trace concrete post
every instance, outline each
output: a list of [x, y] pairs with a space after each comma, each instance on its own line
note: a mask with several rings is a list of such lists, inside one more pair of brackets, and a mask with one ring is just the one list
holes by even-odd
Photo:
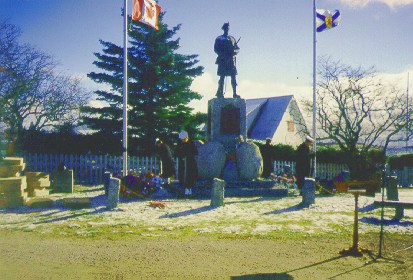
[[111, 210], [117, 207], [117, 206], [119, 199], [120, 179], [116, 178], [111, 178], [108, 190], [107, 203], [107, 209]]
[[305, 181], [304, 186], [302, 190], [302, 205], [305, 206], [309, 206], [315, 203], [315, 179], [311, 178], [305, 178]]
[[110, 183], [111, 175], [111, 173], [107, 171], [105, 171], [103, 176], [104, 178], [104, 187], [105, 195], [107, 198], [108, 194], [108, 191]]
[[212, 183], [211, 198], [211, 206], [219, 207], [224, 205], [224, 195], [225, 185], [225, 181], [215, 178], [214, 178]]

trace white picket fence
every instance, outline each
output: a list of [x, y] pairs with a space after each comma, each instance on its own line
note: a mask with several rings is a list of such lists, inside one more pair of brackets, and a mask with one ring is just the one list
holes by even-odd
[[[99, 184], [103, 183], [103, 175], [105, 171], [109, 171], [113, 173], [121, 173], [123, 166], [123, 157], [110, 155], [92, 155], [90, 154], [82, 155], [44, 154], [23, 154], [22, 156], [26, 165], [26, 171], [35, 171], [49, 173], [52, 177], [52, 171], [56, 170], [61, 162], [68, 168], [74, 170], [74, 175], [75, 183], [80, 184]], [[159, 171], [159, 160], [156, 156], [146, 157], [138, 157], [130, 156], [128, 159], [128, 169], [139, 172], [145, 172], [150, 168], [156, 175]], [[317, 178], [324, 179], [332, 179], [343, 170], [347, 170], [346, 165], [340, 164], [333, 164], [317, 163]], [[413, 168], [406, 168], [402, 170], [397, 170], [398, 182], [400, 186], [409, 186], [413, 184]], [[283, 172], [284, 167], [288, 165], [291, 169], [292, 173], [295, 173], [295, 162], [287, 161], [274, 161], [274, 174], [279, 174]], [[175, 159], [176, 170], [178, 170], [177, 161]]]
[[413, 184], [413, 167], [404, 167], [403, 169], [399, 170], [395, 170], [394, 172], [397, 177], [399, 186], [407, 187], [411, 187]]
[[[99, 184], [103, 182], [103, 175], [105, 171], [109, 171], [113, 173], [121, 173], [123, 166], [123, 157], [110, 155], [93, 155], [89, 154], [83, 155], [44, 154], [43, 154], [23, 154], [22, 156], [26, 165], [26, 171], [35, 171], [49, 173], [52, 177], [52, 171], [56, 170], [61, 162], [68, 168], [74, 170], [74, 178], [76, 183], [93, 184]], [[139, 172], [145, 172], [149, 169], [155, 173], [159, 173], [159, 159], [153, 156], [149, 157], [138, 157], [130, 156], [128, 159], [128, 169]], [[345, 165], [325, 164], [317, 164], [317, 177], [330, 179], [345, 169]], [[290, 166], [292, 173], [295, 173], [295, 162], [281, 161], [276, 161], [274, 165], [274, 174], [281, 174], [286, 165]], [[177, 168], [177, 159], [175, 162]]]
[[[321, 163], [317, 163], [316, 170], [316, 174], [317, 178], [322, 179], [332, 179], [337, 175], [343, 171], [348, 169], [346, 165], [344, 164]], [[289, 161], [275, 161], [274, 164], [274, 174], [278, 174], [283, 173], [284, 169], [285, 166], [289, 166], [291, 168], [291, 172], [295, 175], [295, 166], [296, 166], [295, 162]]]
[[[103, 155], [93, 155], [89, 154], [83, 155], [44, 154], [23, 154], [22, 156], [26, 165], [26, 171], [35, 171], [49, 173], [52, 177], [52, 171], [56, 170], [61, 162], [68, 168], [74, 170], [74, 179], [77, 184], [101, 184], [103, 181], [103, 175], [105, 171], [109, 171], [112, 173], [121, 173], [123, 166], [123, 156]], [[128, 157], [128, 169], [132, 171], [145, 172], [149, 169], [155, 173], [159, 173], [159, 160], [155, 157]]]

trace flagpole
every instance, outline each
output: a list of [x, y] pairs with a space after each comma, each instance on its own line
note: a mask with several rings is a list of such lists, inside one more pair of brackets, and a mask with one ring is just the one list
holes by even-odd
[[409, 137], [410, 129], [409, 128], [410, 126], [408, 122], [409, 120], [409, 71], [407, 74], [407, 83], [406, 100], [406, 136], [405, 149], [407, 153], [408, 151], [408, 147]]
[[313, 166], [313, 173], [314, 179], [316, 176], [316, 138], [316, 106], [316, 0], [313, 0], [313, 137], [314, 141], [313, 146], [314, 155]]
[[126, 176], [128, 172], [128, 150], [127, 152], [128, 144], [128, 122], [127, 109], [128, 99], [127, 95], [128, 91], [128, 75], [127, 71], [128, 59], [128, 35], [127, 31], [128, 17], [127, 0], [124, 0], [124, 9], [123, 13], [124, 19], [123, 17], [124, 23], [124, 36], [123, 40], [124, 46], [123, 74], [124, 79], [123, 80], [123, 139], [122, 143], [123, 157], [123, 176]]

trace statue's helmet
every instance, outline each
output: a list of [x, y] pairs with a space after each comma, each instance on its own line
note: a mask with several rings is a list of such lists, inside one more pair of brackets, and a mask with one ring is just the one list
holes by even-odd
[[224, 30], [228, 30], [229, 28], [229, 22], [225, 23], [224, 23], [221, 29]]

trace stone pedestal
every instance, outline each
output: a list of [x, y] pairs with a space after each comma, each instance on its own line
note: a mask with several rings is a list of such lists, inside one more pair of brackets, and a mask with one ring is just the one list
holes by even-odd
[[211, 198], [211, 203], [210, 205], [214, 207], [219, 207], [224, 205], [224, 200], [225, 184], [226, 186], [225, 181], [217, 179], [213, 179], [212, 183]]
[[50, 182], [49, 175], [49, 174], [41, 172], [26, 172], [27, 186], [28, 197], [32, 197], [45, 196], [49, 195]]
[[0, 178], [0, 208], [5, 208], [23, 206], [27, 198], [27, 193], [25, 192], [27, 185], [25, 176], [21, 176], [23, 177], [18, 177]]
[[302, 203], [300, 203], [304, 206], [309, 206], [315, 203], [315, 179], [311, 178], [305, 178], [305, 182], [303, 187], [302, 190]]
[[117, 207], [118, 202], [119, 200], [120, 180], [121, 179], [115, 178], [111, 178], [108, 190], [107, 203], [107, 209], [111, 210]]
[[15, 207], [23, 206], [26, 201], [27, 197], [26, 189], [27, 185], [26, 176], [20, 176], [20, 173], [24, 170], [25, 166], [23, 158], [9, 157], [5, 157], [0, 163], [0, 208]]
[[21, 172], [25, 169], [25, 163], [23, 162], [23, 158], [9, 157], [5, 157], [2, 161], [0, 165], [0, 178], [20, 177]]
[[31, 208], [47, 208], [52, 206], [53, 204], [53, 200], [49, 198], [45, 198], [35, 197], [36, 198], [32, 198], [27, 201], [26, 202], [26, 206], [30, 207]]
[[73, 181], [74, 183], [73, 176], [73, 170], [54, 170], [52, 174], [51, 188], [52, 188], [54, 193], [73, 193]]
[[241, 134], [245, 140], [247, 136], [246, 125], [246, 103], [244, 99], [238, 98], [214, 98], [208, 101], [208, 112], [207, 135], [208, 141], [216, 141], [222, 143], [229, 154], [233, 154], [235, 152], [236, 138]]

